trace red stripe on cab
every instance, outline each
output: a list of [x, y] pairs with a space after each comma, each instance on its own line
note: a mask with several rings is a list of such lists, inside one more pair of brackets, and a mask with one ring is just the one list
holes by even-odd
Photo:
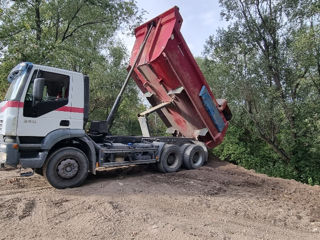
[[[7, 108], [22, 108], [24, 107], [24, 103], [23, 102], [15, 101], [9, 101], [4, 104], [4, 105], [0, 110], [0, 112], [4, 112]], [[70, 112], [75, 113], [83, 113], [84, 111], [84, 109], [83, 108], [75, 107], [64, 106], [54, 111]]]
[[7, 108], [23, 108], [24, 104], [23, 102], [15, 101], [9, 101], [7, 102], [6, 102], [4, 106], [1, 108], [0, 112], [4, 112]]
[[83, 113], [84, 111], [84, 109], [82, 108], [74, 107], [64, 106], [56, 110], [57, 111], [69, 112], [76, 113]]

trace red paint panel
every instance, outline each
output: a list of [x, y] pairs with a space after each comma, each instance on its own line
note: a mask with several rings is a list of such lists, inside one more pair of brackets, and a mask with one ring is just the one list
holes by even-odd
[[23, 108], [24, 104], [23, 102], [15, 101], [9, 101], [7, 102], [6, 102], [4, 106], [1, 108], [0, 112], [4, 112], [7, 108]]
[[54, 111], [57, 111], [70, 112], [75, 113], [83, 113], [84, 111], [84, 109], [82, 108], [74, 107], [64, 106], [60, 108]]
[[[129, 68], [133, 67], [134, 62], [140, 47], [151, 24], [154, 26], [140, 58], [134, 69], [134, 73], [133, 77], [139, 88], [145, 93], [149, 92], [152, 96], [148, 98], [152, 106], [174, 99], [173, 104], [169, 105], [161, 110], [160, 116], [168, 127], [172, 127], [184, 136], [194, 138], [204, 142], [209, 148], [213, 148], [222, 142], [226, 132], [228, 123], [221, 111], [220, 114], [225, 123], [225, 127], [222, 132], [219, 132], [213, 122], [205, 108], [199, 95], [202, 86], [206, 86], [213, 101], [218, 108], [219, 106], [206, 81], [191, 53], [180, 31], [181, 25], [183, 21], [178, 8], [175, 7], [171, 9], [135, 29], [136, 41], [133, 48]], [[185, 90], [178, 94], [170, 94], [171, 91], [181, 87]], [[205, 129], [209, 130], [205, 136], [199, 136], [199, 130]]]
[[[1, 108], [0, 112], [4, 112], [7, 108], [22, 108], [24, 107], [24, 103], [23, 102], [15, 101], [7, 101], [4, 106]], [[84, 111], [84, 109], [82, 108], [74, 107], [64, 106], [60, 108], [54, 111], [72, 112], [75, 113], [83, 113]]]

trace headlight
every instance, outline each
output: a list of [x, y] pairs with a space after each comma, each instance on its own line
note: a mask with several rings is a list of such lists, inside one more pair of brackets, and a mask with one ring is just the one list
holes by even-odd
[[0, 162], [1, 164], [6, 162], [7, 154], [3, 152], [0, 152]]

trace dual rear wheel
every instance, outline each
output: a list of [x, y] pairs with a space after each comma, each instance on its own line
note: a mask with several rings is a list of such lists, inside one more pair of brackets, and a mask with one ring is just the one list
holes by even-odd
[[207, 153], [205, 148], [199, 145], [193, 144], [185, 144], [179, 147], [179, 146], [171, 144], [166, 144], [163, 150], [161, 155], [160, 160], [157, 164], [159, 171], [166, 173], [175, 172], [179, 170], [182, 165], [187, 169], [196, 169], [202, 166], [206, 162], [207, 158]]

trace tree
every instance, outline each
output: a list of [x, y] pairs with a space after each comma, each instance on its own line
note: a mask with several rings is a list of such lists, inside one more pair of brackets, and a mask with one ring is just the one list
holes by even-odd
[[[269, 171], [280, 163], [284, 168], [288, 169], [287, 176], [294, 177], [303, 181], [308, 181], [310, 177], [314, 177], [320, 182], [320, 149], [315, 151], [315, 136], [319, 136], [319, 114], [320, 110], [318, 82], [320, 76], [317, 72], [319, 60], [319, 37], [318, 33], [319, 23], [319, 5], [316, 1], [281, 1], [259, 0], [221, 0], [220, 3], [223, 8], [222, 15], [230, 23], [227, 29], [218, 31], [217, 36], [211, 36], [206, 44], [205, 59], [203, 66], [205, 74], [213, 81], [213, 86], [217, 92], [222, 92], [229, 101], [233, 112], [234, 119], [232, 123], [231, 134], [235, 134], [237, 140], [247, 147], [246, 155], [254, 159], [261, 170]], [[234, 140], [233, 147], [237, 148]], [[268, 164], [269, 170], [264, 169]], [[309, 8], [303, 8], [306, 4]], [[225, 156], [229, 155], [224, 152]]]

